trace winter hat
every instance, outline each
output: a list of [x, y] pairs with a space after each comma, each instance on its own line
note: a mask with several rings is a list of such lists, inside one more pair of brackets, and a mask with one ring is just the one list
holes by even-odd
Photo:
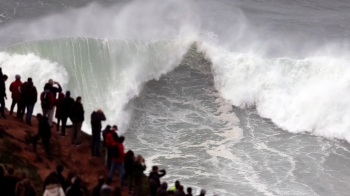
[[205, 189], [201, 189], [200, 194], [206, 194], [206, 190]]
[[16, 80], [20, 80], [21, 78], [21, 76], [19, 75], [15, 75]]

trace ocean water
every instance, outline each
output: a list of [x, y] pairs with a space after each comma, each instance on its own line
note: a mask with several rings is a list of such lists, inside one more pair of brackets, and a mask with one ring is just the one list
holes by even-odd
[[[155, 164], [169, 171], [164, 180], [170, 183], [179, 180], [186, 186], [192, 186], [198, 192], [201, 187], [207, 189], [210, 195], [216, 193], [220, 195], [315, 195], [330, 196], [347, 195], [350, 190], [350, 172], [348, 168], [350, 161], [350, 102], [349, 33], [350, 2], [343, 0], [328, 1], [324, 0], [243, 0], [136, 0], [132, 1], [102, 0], [98, 1], [76, 0], [40, 0], [16, 1], [0, 0], [0, 65], [12, 80], [15, 74], [21, 74], [22, 78], [33, 77], [35, 84], [40, 90], [49, 77], [61, 82], [65, 90], [71, 90], [74, 96], [82, 95], [87, 119], [83, 130], [89, 133], [89, 114], [100, 107], [107, 115], [107, 124], [118, 124], [121, 133], [127, 137], [126, 147], [145, 157], [149, 169]], [[39, 103], [35, 111], [40, 112]]]

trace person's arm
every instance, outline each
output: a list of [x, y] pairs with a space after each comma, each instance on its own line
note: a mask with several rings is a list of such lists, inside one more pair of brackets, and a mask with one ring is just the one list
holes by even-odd
[[166, 170], [165, 171], [164, 169], [159, 171], [160, 173], [159, 175], [158, 173], [159, 177], [160, 178], [166, 175]]
[[101, 115], [101, 121], [105, 121], [106, 119], [105, 115], [104, 114], [103, 112]]
[[54, 83], [57, 84], [58, 88], [57, 87], [57, 92], [62, 92], [62, 88], [60, 84], [57, 82]]

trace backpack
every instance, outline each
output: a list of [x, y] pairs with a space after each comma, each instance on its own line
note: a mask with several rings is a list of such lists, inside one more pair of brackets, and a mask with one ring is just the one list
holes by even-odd
[[43, 109], [50, 109], [50, 108], [49, 93], [46, 92], [46, 94], [45, 92], [42, 100], [41, 103]]
[[112, 146], [110, 147], [111, 153], [111, 157], [114, 158], [118, 158], [120, 155], [119, 146], [117, 145]]

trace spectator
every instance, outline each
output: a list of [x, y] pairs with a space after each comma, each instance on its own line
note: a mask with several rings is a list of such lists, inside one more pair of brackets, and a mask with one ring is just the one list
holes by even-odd
[[5, 119], [6, 119], [5, 112], [5, 99], [7, 99], [6, 90], [5, 82], [7, 81], [8, 77], [7, 75], [2, 75], [2, 72], [0, 73], [2, 76], [0, 82], [0, 103], [1, 105], [0, 109], [1, 117]]
[[70, 117], [73, 107], [74, 103], [74, 99], [69, 96], [71, 95], [70, 91], [67, 91], [66, 94], [65, 98], [63, 98], [58, 107], [60, 108], [61, 117], [62, 119], [61, 136], [64, 137], [66, 136], [66, 126], [68, 118], [69, 117]]
[[190, 187], [187, 188], [187, 192], [186, 196], [193, 196], [192, 192], [192, 188]]
[[113, 129], [106, 134], [106, 141], [105, 141], [107, 149], [107, 164], [106, 164], [108, 169], [110, 169], [112, 164], [113, 147], [117, 146], [116, 143], [118, 142], [119, 138], [117, 132], [116, 134], [117, 126], [113, 126]]
[[101, 137], [102, 121], [105, 121], [106, 119], [106, 118], [102, 110], [101, 111], [100, 109], [95, 112], [95, 111], [91, 114], [91, 118], [92, 136], [92, 143], [91, 150], [92, 156], [100, 156], [100, 145]]
[[134, 176], [135, 192], [134, 192], [136, 196], [141, 196], [144, 194], [142, 193], [143, 181], [144, 172], [146, 169], [146, 167], [144, 158], [140, 155], [138, 155], [135, 160], [134, 165], [134, 169], [133, 167], [134, 172]]
[[175, 182], [174, 186], [170, 187], [169, 190], [172, 195], [175, 191], [176, 190], [178, 190], [181, 185], [179, 181], [178, 180], [176, 181]]
[[[124, 174], [124, 160], [125, 156], [124, 147], [123, 143], [125, 139], [122, 135], [117, 142], [115, 142], [112, 144], [115, 149], [112, 155], [112, 163], [109, 175], [109, 178], [112, 179], [116, 168], [117, 170], [118, 168], [119, 176], [119, 180], [122, 181], [122, 178]], [[116, 139], [115, 137], [114, 139]]]
[[10, 110], [10, 115], [14, 114], [13, 113], [14, 108], [17, 104], [17, 117], [19, 118], [21, 117], [21, 113], [23, 109], [23, 104], [21, 103], [20, 88], [22, 85], [21, 79], [20, 75], [16, 75], [15, 77], [15, 81], [11, 83], [9, 89], [12, 94], [12, 102]]
[[36, 87], [33, 85], [32, 78], [28, 78], [27, 82], [24, 83], [21, 87], [21, 98], [23, 101], [23, 103], [27, 109], [26, 119], [26, 123], [29, 125], [32, 125], [31, 120], [35, 104], [36, 104], [37, 100], [37, 96], [38, 96]]
[[18, 182], [16, 186], [15, 196], [16, 195], [17, 196], [23, 196], [21, 195], [30, 196], [36, 196], [36, 193], [33, 185], [26, 172], [22, 172], [21, 177], [21, 181]]
[[159, 170], [157, 166], [153, 166], [152, 169], [152, 171], [149, 176], [149, 184], [151, 196], [156, 196], [157, 189], [160, 187], [160, 178], [166, 175], [166, 171], [164, 170]]
[[105, 183], [106, 184], [102, 185], [101, 192], [100, 196], [112, 196], [112, 186], [111, 188], [112, 179], [110, 178], [108, 178]]
[[206, 192], [206, 190], [205, 189], [201, 189], [200, 194], [199, 196], [205, 196]]
[[167, 192], [168, 184], [165, 182], [163, 182], [159, 188], [158, 188], [156, 192], [156, 196], [168, 196], [168, 190]]
[[48, 122], [51, 128], [52, 124], [52, 118], [53, 112], [52, 112], [54, 105], [55, 99], [53, 94], [50, 90], [50, 85], [48, 84], [46, 84], [44, 88], [44, 92], [42, 92], [40, 97], [41, 101], [42, 110], [43, 112], [43, 116], [48, 118]]
[[59, 98], [55, 100], [55, 104], [56, 108], [55, 118], [57, 119], [56, 127], [56, 131], [58, 132], [60, 131], [59, 129], [61, 120], [62, 120], [61, 108], [59, 107], [58, 107], [63, 99], [65, 98], [65, 95], [61, 92], [59, 92], [58, 97]]
[[133, 189], [133, 185], [134, 177], [133, 179], [134, 171], [134, 163], [135, 159], [134, 152], [130, 150], [126, 153], [124, 161], [124, 170], [125, 172], [123, 178], [123, 183], [128, 182], [129, 191], [130, 193]]
[[44, 187], [48, 184], [48, 180], [52, 178], [49, 178], [52, 176], [57, 179], [59, 183], [63, 190], [65, 190], [67, 187], [65, 182], [66, 182], [65, 178], [64, 177], [62, 174], [63, 170], [64, 170], [64, 166], [63, 165], [59, 165], [56, 167], [56, 171], [53, 172], [49, 174], [49, 176], [45, 179], [44, 186]]
[[59, 181], [54, 175], [49, 175], [47, 179], [46, 178], [46, 183], [45, 190], [43, 196], [65, 196], [65, 194]]
[[84, 196], [83, 190], [81, 188], [81, 184], [82, 180], [79, 178], [77, 177], [72, 179], [72, 186], [71, 186], [67, 188], [66, 196]]
[[77, 97], [76, 101], [73, 106], [72, 110], [72, 114], [71, 119], [73, 123], [72, 134], [72, 139], [71, 141], [72, 145], [80, 146], [82, 144], [80, 140], [80, 137], [82, 124], [84, 120], [84, 109], [82, 103], [81, 104], [82, 99], [81, 97]]
[[48, 123], [48, 119], [40, 114], [37, 114], [38, 122], [39, 120], [38, 129], [38, 134], [34, 136], [33, 147], [34, 152], [37, 152], [36, 145], [38, 140], [41, 138], [44, 148], [49, 158], [51, 158], [50, 143], [51, 133], [51, 129]]
[[181, 184], [178, 188], [178, 190], [177, 188], [174, 192], [174, 196], [185, 196], [184, 188]]
[[[48, 83], [50, 92], [53, 94], [54, 100], [58, 99], [57, 98], [57, 94], [62, 92], [62, 89], [59, 83], [54, 81], [51, 79], [49, 79]], [[50, 127], [53, 119], [53, 115], [55, 111], [56, 107], [57, 106], [53, 105], [52, 110], [49, 110], [50, 114], [49, 112], [49, 117]], [[57, 87], [53, 86], [55, 85], [59, 86]]]
[[95, 186], [92, 192], [92, 196], [100, 196], [101, 194], [101, 189], [105, 181], [104, 177], [103, 176], [99, 176], [98, 181], [98, 185]]
[[2, 193], [5, 195], [10, 196], [15, 196], [15, 194], [16, 184], [17, 184], [19, 180], [17, 176], [14, 175], [14, 170], [11, 166], [7, 171], [8, 174], [5, 176], [4, 181], [4, 185], [3, 183], [4, 188]]

